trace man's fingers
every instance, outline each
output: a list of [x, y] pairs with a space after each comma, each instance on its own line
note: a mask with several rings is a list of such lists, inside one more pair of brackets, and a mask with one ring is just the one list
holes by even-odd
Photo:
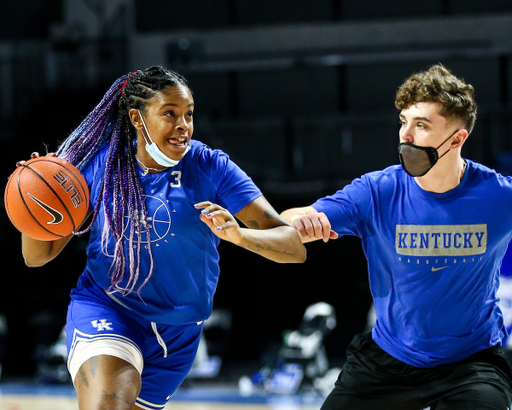
[[324, 214], [308, 214], [297, 219], [293, 222], [293, 226], [303, 237], [307, 237], [313, 239], [322, 239], [325, 241], [329, 239], [331, 230], [330, 229], [330, 224], [327, 218]]
[[311, 220], [312, 219], [305, 217], [307, 218], [301, 218], [301, 220], [303, 227], [304, 231], [304, 235], [302, 236], [306, 236], [312, 238], [314, 237], [314, 232], [315, 232], [313, 224]]
[[327, 217], [324, 213], [318, 213], [318, 218], [322, 228], [321, 237], [322, 238], [324, 242], [326, 242], [330, 239], [331, 229], [331, 225]]
[[292, 222], [292, 226], [299, 232], [302, 237], [307, 237], [311, 239], [322, 239], [325, 243], [329, 240], [338, 238], [338, 234], [331, 230], [331, 225], [327, 216], [323, 213], [312, 213], [296, 219]]

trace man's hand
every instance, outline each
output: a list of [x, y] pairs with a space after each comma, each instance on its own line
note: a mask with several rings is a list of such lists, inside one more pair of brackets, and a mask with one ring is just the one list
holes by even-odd
[[305, 215], [298, 215], [291, 220], [292, 225], [299, 233], [303, 242], [308, 242], [321, 239], [325, 242], [327, 242], [331, 239], [338, 239], [338, 234], [331, 229], [331, 225], [327, 217], [324, 213], [317, 213], [308, 213]]

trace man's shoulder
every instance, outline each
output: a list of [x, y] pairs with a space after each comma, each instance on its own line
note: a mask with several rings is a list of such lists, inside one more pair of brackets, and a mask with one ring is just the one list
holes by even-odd
[[498, 173], [497, 172], [497, 171], [481, 163], [469, 159], [465, 159], [463, 160], [467, 162], [468, 169], [473, 169], [479, 172], [494, 174]]
[[371, 184], [375, 183], [380, 184], [386, 182], [395, 182], [399, 180], [404, 176], [405, 172], [401, 165], [393, 165], [388, 167], [381, 170], [375, 171], [370, 172], [362, 175], [361, 179], [366, 181]]
[[468, 165], [468, 169], [466, 172], [470, 171], [473, 175], [473, 177], [479, 177], [485, 180], [490, 179], [498, 179], [496, 180], [504, 179], [512, 181], [512, 177], [501, 174], [500, 172], [483, 164], [470, 160], [466, 160]]

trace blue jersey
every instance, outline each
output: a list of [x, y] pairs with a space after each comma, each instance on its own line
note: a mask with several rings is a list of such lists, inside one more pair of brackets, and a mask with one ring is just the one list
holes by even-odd
[[[146, 231], [136, 233], [143, 243], [141, 254], [139, 278], [132, 292], [125, 296], [118, 293], [111, 294], [116, 300], [135, 315], [150, 321], [164, 324], [177, 325], [203, 321], [208, 318], [212, 310], [213, 296], [218, 282], [219, 272], [217, 247], [220, 241], [200, 219], [200, 211], [193, 206], [197, 203], [208, 200], [220, 205], [235, 214], [262, 194], [248, 176], [220, 150], [212, 150], [200, 142], [192, 140], [190, 150], [176, 166], [164, 172], [144, 175], [141, 169], [139, 174], [149, 218]], [[103, 206], [91, 231], [87, 252], [87, 264], [84, 274], [88, 280], [79, 281], [80, 287], [73, 292], [103, 292], [111, 286], [110, 274], [113, 261], [113, 243], [111, 235], [106, 243], [102, 242], [104, 215]], [[92, 207], [96, 203], [100, 190], [108, 147], [104, 148], [91, 161], [82, 172], [88, 184]], [[137, 291], [147, 277], [150, 261], [147, 246], [151, 246], [154, 267], [151, 277], [138, 294]], [[126, 286], [129, 270], [128, 261], [122, 286]], [[125, 255], [127, 255], [128, 233], [125, 229]], [[84, 289], [84, 283], [92, 283], [92, 289]], [[126, 216], [125, 228], [129, 229], [130, 222]]]
[[512, 278], [512, 244], [509, 244], [507, 251], [504, 256], [502, 264], [501, 272], [501, 277], [503, 277]]
[[412, 178], [404, 172], [401, 166], [392, 166], [382, 171], [366, 174], [332, 196], [322, 198], [313, 204], [315, 210], [326, 213], [336, 233], [359, 236], [368, 262], [370, 287], [374, 300], [377, 319], [372, 332], [375, 342], [388, 353], [407, 364], [426, 368], [459, 361], [476, 352], [500, 343], [506, 336], [502, 315], [497, 302], [500, 265], [512, 235], [512, 178], [503, 176], [488, 168], [468, 160], [468, 166], [463, 179], [457, 187], [445, 193], [433, 193], [422, 190]]
[[503, 344], [508, 349], [512, 349], [512, 339], [510, 336], [512, 333], [512, 244], [509, 244], [501, 265], [500, 276], [500, 287], [498, 291], [499, 302], [499, 306], [503, 314], [505, 326], [507, 330], [508, 335]]

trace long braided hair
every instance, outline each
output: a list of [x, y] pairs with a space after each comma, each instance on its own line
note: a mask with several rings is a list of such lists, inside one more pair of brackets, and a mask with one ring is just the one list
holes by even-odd
[[[102, 247], [106, 247], [111, 235], [114, 242], [114, 256], [110, 274], [112, 283], [107, 292], [118, 292], [124, 296], [133, 291], [140, 275], [141, 237], [143, 232], [147, 232], [147, 243], [150, 244], [150, 232], [146, 228], [148, 215], [143, 192], [138, 175], [136, 160], [136, 147], [134, 143], [136, 132], [130, 121], [129, 110], [133, 108], [144, 112], [149, 100], [169, 87], [183, 86], [188, 87], [186, 79], [179, 74], [159, 66], [155, 66], [125, 75], [117, 79], [98, 104], [81, 123], [60, 145], [56, 153], [58, 157], [65, 159], [82, 170], [103, 146], [108, 145], [108, 151], [100, 190], [89, 226], [78, 234], [88, 232], [95, 223], [102, 203], [105, 215], [102, 233]], [[128, 233], [128, 254], [126, 256], [123, 237], [125, 233], [125, 216], [131, 221]], [[149, 245], [150, 265], [147, 275], [137, 292], [148, 282], [153, 270], [153, 259]], [[127, 264], [129, 268], [129, 278], [124, 286], [119, 285], [124, 281]]]

